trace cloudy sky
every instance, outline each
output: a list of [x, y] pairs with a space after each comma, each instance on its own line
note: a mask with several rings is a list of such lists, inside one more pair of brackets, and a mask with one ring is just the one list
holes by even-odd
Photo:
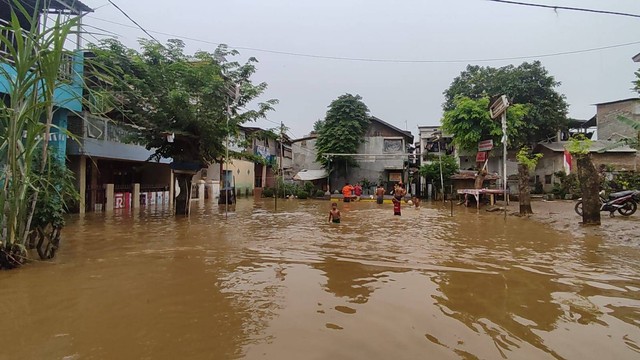
[[[559, 91], [565, 94], [570, 105], [569, 116], [586, 120], [595, 114], [595, 103], [637, 96], [631, 89], [634, 73], [640, 66], [630, 58], [640, 52], [640, 18], [626, 17], [508, 5], [482, 0], [201, 0], [112, 0], [159, 41], [183, 36], [189, 53], [199, 50], [213, 51], [219, 42], [238, 48], [242, 59], [253, 55], [260, 60], [256, 81], [266, 81], [270, 87], [263, 97], [280, 99], [277, 111], [255, 125], [270, 128], [283, 121], [292, 137], [302, 137], [310, 131], [315, 120], [323, 118], [330, 102], [343, 93], [360, 94], [373, 115], [417, 135], [417, 125], [438, 125], [442, 115], [443, 92], [455, 77], [469, 64], [499, 67], [539, 59], [556, 79], [562, 82]], [[106, 0], [82, 0], [97, 11], [84, 20], [87, 31], [105, 34], [104, 29], [117, 34], [117, 38], [128, 46], [137, 47], [137, 38], [148, 37]], [[640, 14], [640, 0], [521, 0], [526, 2], [607, 10]], [[85, 35], [86, 41], [94, 41], [100, 34]], [[577, 53], [554, 56], [540, 56], [567, 52]], [[335, 57], [361, 60], [328, 59], [320, 57]], [[313, 56], [285, 55], [278, 52]], [[489, 60], [489, 59], [519, 58], [512, 60]], [[582, 51], [604, 47], [612, 48], [589, 51]], [[362, 60], [400, 60], [396, 61], [366, 61]]]

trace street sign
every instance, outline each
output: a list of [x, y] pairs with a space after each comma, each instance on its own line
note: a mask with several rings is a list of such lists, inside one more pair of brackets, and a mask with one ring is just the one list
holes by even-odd
[[484, 163], [487, 159], [487, 152], [481, 151], [479, 153], [478, 151], [476, 158], [476, 162], [482, 162]]
[[489, 151], [493, 149], [493, 140], [483, 140], [478, 143], [478, 151], [480, 152]]
[[496, 119], [506, 111], [509, 105], [509, 101], [505, 95], [502, 95], [496, 99], [490, 106], [490, 114], [492, 119]]

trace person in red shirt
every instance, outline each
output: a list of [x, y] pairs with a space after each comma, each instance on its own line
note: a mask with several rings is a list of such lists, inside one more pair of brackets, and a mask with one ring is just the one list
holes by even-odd
[[362, 194], [362, 190], [363, 190], [360, 184], [361, 183], [357, 183], [354, 188], [354, 193], [356, 197], [356, 200], [359, 201]]

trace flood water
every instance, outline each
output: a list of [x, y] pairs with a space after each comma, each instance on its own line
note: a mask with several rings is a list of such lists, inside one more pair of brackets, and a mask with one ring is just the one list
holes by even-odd
[[339, 204], [343, 218], [341, 224], [328, 224], [328, 201], [280, 201], [277, 213], [272, 201], [241, 200], [227, 221], [218, 207], [197, 208], [190, 218], [174, 218], [165, 211], [151, 209], [129, 213], [75, 215], [68, 220], [60, 253], [53, 263], [33, 263], [19, 270], [0, 272], [0, 359], [542, 359], [640, 359], [640, 249], [608, 242], [596, 237], [574, 238], [529, 220], [458, 207], [451, 218], [448, 205], [423, 203], [421, 210], [405, 207], [401, 217], [393, 216], [392, 206], [372, 203]]

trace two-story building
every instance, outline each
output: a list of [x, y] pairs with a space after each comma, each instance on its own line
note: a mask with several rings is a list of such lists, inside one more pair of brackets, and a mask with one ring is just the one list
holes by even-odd
[[[50, 148], [54, 151], [55, 156], [60, 162], [64, 162], [67, 139], [66, 130], [69, 115], [82, 110], [83, 66], [84, 59], [83, 54], [79, 49], [80, 45], [80, 36], [78, 36], [75, 48], [64, 54], [59, 71], [59, 78], [54, 91], [54, 104], [53, 123], [54, 127], [51, 132], [49, 139]], [[20, 1], [27, 11], [32, 11], [39, 22], [36, 26], [32, 27], [31, 21], [14, 5], [13, 1], [0, 1], [0, 26], [10, 26], [12, 12], [16, 15], [24, 32], [30, 32], [32, 28], [41, 29], [48, 23], [40, 21], [52, 14], [72, 17], [81, 16], [93, 10], [79, 1]], [[14, 63], [6, 43], [2, 42], [0, 46], [0, 95], [10, 94], [11, 83], [10, 79], [16, 75]], [[2, 35], [9, 41], [16, 41], [16, 35], [12, 29], [2, 30]], [[74, 30], [77, 34], [81, 34], [81, 23], [77, 23]]]
[[[346, 182], [355, 183], [367, 183], [372, 185], [381, 184], [390, 190], [396, 182], [408, 182], [409, 147], [413, 145], [413, 136], [410, 131], [402, 130], [376, 117], [372, 116], [368, 127], [356, 154], [352, 154], [358, 166], [350, 167], [342, 172], [336, 172], [329, 175], [328, 183], [331, 191], [340, 189]], [[316, 160], [315, 135], [293, 141], [293, 172], [301, 179], [305, 179], [309, 181], [323, 179], [325, 174], [322, 167]], [[305, 170], [306, 175], [300, 173]]]

